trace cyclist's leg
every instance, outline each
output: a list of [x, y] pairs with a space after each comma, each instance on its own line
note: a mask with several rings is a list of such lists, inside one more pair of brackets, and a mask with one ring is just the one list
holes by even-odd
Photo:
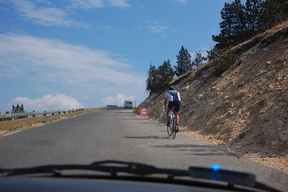
[[179, 112], [174, 111], [175, 116], [176, 120], [176, 124], [179, 125], [180, 117], [179, 116]]
[[166, 116], [167, 118], [167, 126], [170, 125], [170, 112], [171, 112], [168, 108], [167, 110]]
[[170, 114], [172, 111], [173, 106], [173, 102], [169, 102], [168, 104], [167, 115], [166, 113], [167, 117], [167, 126], [171, 125], [170, 124]]
[[174, 106], [175, 104], [175, 106], [173, 110], [174, 113], [176, 118], [176, 124], [179, 125], [180, 118], [179, 114], [180, 106], [180, 101], [176, 101], [178, 102], [175, 102]]
[[176, 134], [179, 130], [178, 124], [179, 122], [179, 113], [175, 111], [173, 111], [175, 119], [175, 125], [174, 125], [176, 129], [175, 132], [176, 130]]

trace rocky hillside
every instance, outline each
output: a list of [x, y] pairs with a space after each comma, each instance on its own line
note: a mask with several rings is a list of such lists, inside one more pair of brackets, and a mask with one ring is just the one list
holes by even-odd
[[[288, 149], [288, 21], [231, 49], [228, 53], [236, 56], [236, 62], [232, 65], [219, 76], [214, 74], [219, 67], [219, 62], [216, 61], [204, 64], [175, 80], [172, 83], [181, 94], [182, 103], [181, 106], [181, 119], [180, 126], [182, 131], [195, 133], [212, 142], [225, 146], [229, 149], [234, 149], [243, 154], [256, 154], [262, 157], [284, 157], [287, 165]], [[163, 99], [165, 92], [151, 95], [138, 107], [145, 107], [150, 110], [149, 117], [164, 122], [164, 116], [162, 112]]]

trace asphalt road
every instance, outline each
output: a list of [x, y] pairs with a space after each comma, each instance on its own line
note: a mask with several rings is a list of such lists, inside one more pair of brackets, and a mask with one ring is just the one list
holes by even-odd
[[175, 139], [168, 139], [165, 125], [161, 124], [133, 115], [130, 110], [112, 110], [86, 114], [73, 118], [25, 129], [0, 136], [0, 168], [7, 168], [26, 167], [50, 164], [66, 164], [77, 163], [86, 164], [103, 160], [114, 160], [133, 161], [150, 164], [158, 167], [187, 169], [190, 165], [207, 167], [216, 164], [221, 165], [225, 169], [230, 169], [247, 172], [256, 174], [257, 180], [284, 191], [287, 191], [288, 175], [284, 173], [251, 161], [228, 152], [223, 149], [195, 139], [180, 132]]

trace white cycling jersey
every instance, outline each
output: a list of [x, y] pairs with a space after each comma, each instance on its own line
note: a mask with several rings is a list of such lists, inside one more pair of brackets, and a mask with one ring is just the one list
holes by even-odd
[[178, 91], [174, 90], [170, 90], [166, 92], [165, 97], [166, 98], [167, 98], [169, 102], [174, 101], [181, 101], [180, 94]]

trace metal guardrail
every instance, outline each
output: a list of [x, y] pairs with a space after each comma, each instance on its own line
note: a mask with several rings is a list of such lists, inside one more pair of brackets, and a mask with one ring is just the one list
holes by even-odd
[[43, 116], [59, 114], [71, 113], [79, 111], [90, 110], [97, 109], [95, 108], [82, 108], [80, 109], [65, 110], [59, 111], [61, 110], [56, 111], [52, 111], [36, 112], [30, 112], [18, 113], [4, 114], [0, 114], [0, 121], [7, 120], [22, 118], [34, 117], [39, 116]]

